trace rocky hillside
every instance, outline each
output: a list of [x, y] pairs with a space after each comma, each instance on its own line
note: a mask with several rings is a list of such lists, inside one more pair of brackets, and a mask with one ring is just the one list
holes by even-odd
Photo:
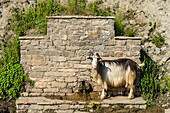
[[[129, 24], [133, 23], [133, 25], [136, 21], [136, 23], [140, 22], [145, 24], [141, 28], [140, 26], [137, 28], [140, 33], [138, 34], [144, 37], [144, 38], [149, 40], [146, 41], [143, 46], [147, 51], [149, 55], [154, 60], [160, 64], [160, 65], [164, 65], [162, 67], [167, 73], [167, 75], [170, 75], [170, 51], [167, 51], [170, 49], [169, 44], [170, 46], [170, 35], [169, 37], [170, 31], [170, 18], [169, 20], [170, 14], [170, 7], [166, 4], [170, 4], [170, 0], [102, 0], [105, 2], [100, 6], [106, 8], [110, 7], [113, 11], [117, 8], [121, 8], [125, 11], [129, 11], [127, 10], [132, 9], [135, 11], [134, 20], [129, 20]], [[10, 31], [5, 31], [5, 29], [9, 24], [9, 23], [11, 16], [11, 8], [27, 7], [34, 4], [36, 0], [0, 0], [0, 40], [3, 41], [5, 37], [5, 35]], [[148, 33], [152, 26], [148, 24], [153, 23], [157, 26], [157, 31], [158, 31], [165, 36], [166, 42], [167, 44], [160, 48], [158, 48], [148, 39]], [[67, 0], [60, 0], [62, 4], [66, 3]], [[95, 0], [86, 0], [87, 2], [91, 2]]]

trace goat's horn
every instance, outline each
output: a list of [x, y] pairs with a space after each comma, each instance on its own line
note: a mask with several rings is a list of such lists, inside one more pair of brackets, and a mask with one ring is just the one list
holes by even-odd
[[100, 56], [97, 52], [96, 55], [96, 56], [100, 58]]

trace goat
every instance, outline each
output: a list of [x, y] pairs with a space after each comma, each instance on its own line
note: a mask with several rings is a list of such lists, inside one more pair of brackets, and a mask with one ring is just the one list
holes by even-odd
[[[139, 68], [139, 66], [137, 63], [130, 59], [125, 58], [114, 60], [102, 60], [98, 53], [94, 54], [96, 55], [90, 56], [86, 59], [90, 59], [92, 62], [92, 76], [95, 82], [97, 82], [97, 84], [102, 86], [102, 90], [101, 99], [104, 99], [106, 95], [105, 90], [107, 91], [108, 90], [108, 86], [117, 87], [122, 86], [126, 86], [124, 87], [130, 88], [130, 93], [129, 91], [128, 97], [129, 99], [134, 98], [134, 93], [133, 95], [134, 89], [134, 82], [136, 78], [137, 73]], [[143, 65], [142, 63], [141, 66]]]

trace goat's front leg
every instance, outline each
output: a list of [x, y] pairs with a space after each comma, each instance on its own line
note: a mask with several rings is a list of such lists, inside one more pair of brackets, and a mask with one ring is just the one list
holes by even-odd
[[104, 99], [105, 97], [105, 89], [103, 88], [102, 90], [101, 99]]
[[104, 99], [106, 97], [107, 93], [106, 94], [105, 89], [107, 92], [108, 86], [107, 88], [107, 83], [105, 81], [104, 84], [102, 86], [102, 90], [101, 99]]

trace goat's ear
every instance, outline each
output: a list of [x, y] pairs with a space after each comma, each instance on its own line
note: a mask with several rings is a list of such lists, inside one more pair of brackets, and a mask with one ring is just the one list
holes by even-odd
[[96, 55], [98, 58], [101, 58], [99, 54], [97, 52]]
[[92, 60], [94, 58], [90, 57], [88, 57], [86, 58]]

